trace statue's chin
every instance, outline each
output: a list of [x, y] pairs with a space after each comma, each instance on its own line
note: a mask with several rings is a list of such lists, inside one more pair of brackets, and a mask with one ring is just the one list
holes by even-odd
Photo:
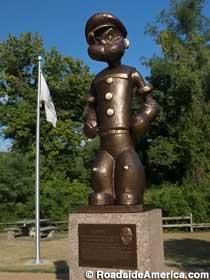
[[110, 44], [110, 45], [103, 46], [105, 45], [90, 45], [88, 49], [88, 53], [91, 58], [98, 61], [101, 61], [109, 63], [112, 62], [119, 60], [120, 60], [124, 53], [124, 45], [120, 44]]

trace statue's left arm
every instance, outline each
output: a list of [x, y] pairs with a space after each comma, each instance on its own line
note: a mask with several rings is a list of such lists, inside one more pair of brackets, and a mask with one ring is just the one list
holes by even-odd
[[141, 96], [143, 101], [143, 105], [142, 109], [140, 113], [133, 117], [131, 127], [132, 131], [142, 136], [144, 135], [150, 124], [155, 118], [157, 115], [159, 109], [159, 105], [158, 104], [152, 96], [151, 91], [152, 93], [153, 87], [151, 84], [146, 84], [142, 76], [139, 72], [135, 70], [131, 75], [131, 76], [134, 86], [137, 90], [137, 94]]

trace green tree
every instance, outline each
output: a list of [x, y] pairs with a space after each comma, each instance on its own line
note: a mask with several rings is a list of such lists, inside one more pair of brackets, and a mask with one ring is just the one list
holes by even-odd
[[18, 217], [21, 218], [29, 216], [34, 206], [34, 180], [30, 173], [30, 167], [31, 163], [22, 155], [14, 153], [5, 152], [1, 152], [0, 155], [0, 220], [4, 221], [13, 220]]
[[47, 216], [53, 220], [61, 220], [65, 217], [66, 218], [68, 213], [69, 213], [81, 206], [87, 205], [88, 200], [87, 199], [88, 191], [89, 191], [86, 185], [76, 180], [69, 182], [64, 179], [59, 178], [57, 179], [52, 179], [47, 181], [43, 183], [43, 189], [41, 197], [42, 212], [45, 217]]
[[[27, 157], [30, 162], [34, 162], [35, 154], [36, 108], [37, 84], [37, 59], [39, 54], [44, 58], [43, 71], [49, 87], [57, 113], [58, 119], [56, 129], [46, 122], [44, 108], [41, 109], [40, 144], [41, 164], [41, 183], [57, 181], [60, 188], [64, 188], [63, 184], [63, 180], [70, 184], [76, 179], [80, 182], [88, 182], [88, 172], [85, 167], [88, 165], [81, 157], [81, 153], [85, 154], [84, 143], [86, 143], [81, 132], [82, 124], [82, 117], [84, 106], [83, 96], [88, 91], [91, 78], [88, 67], [80, 60], [76, 60], [68, 56], [63, 56], [54, 47], [48, 51], [44, 49], [42, 40], [38, 34], [22, 33], [19, 38], [11, 34], [6, 41], [0, 43], [0, 125], [2, 128], [2, 134], [5, 139], [12, 139], [12, 144], [11, 151], [17, 152]], [[31, 164], [30, 174], [34, 174], [34, 168]], [[91, 150], [86, 149], [86, 152], [91, 153]]]
[[[155, 41], [159, 44], [162, 52], [161, 56], [155, 56], [147, 62], [151, 69], [151, 82], [156, 89], [154, 93], [161, 107], [160, 114], [154, 126], [145, 142], [147, 149], [146, 155], [147, 163], [147, 170], [152, 184], [164, 184], [166, 181], [175, 186], [185, 186], [185, 191], [190, 193], [194, 190], [200, 192], [205, 191], [205, 200], [209, 199], [210, 165], [210, 144], [209, 140], [210, 130], [210, 102], [209, 98], [210, 86], [209, 82], [210, 72], [210, 47], [209, 49], [210, 20], [202, 15], [202, 8], [206, 1], [200, 0], [182, 0], [178, 1], [172, 0], [169, 11], [162, 11], [155, 26], [149, 25], [147, 28], [147, 32], [154, 36]], [[207, 217], [208, 204], [205, 218]], [[166, 198], [170, 201], [170, 195]], [[187, 201], [189, 207], [190, 198]]]

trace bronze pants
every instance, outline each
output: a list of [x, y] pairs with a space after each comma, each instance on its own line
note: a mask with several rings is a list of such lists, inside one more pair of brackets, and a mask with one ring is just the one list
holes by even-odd
[[101, 150], [98, 155], [94, 163], [92, 171], [92, 186], [95, 192], [100, 193], [105, 193], [112, 194], [117, 204], [122, 204], [122, 197], [126, 198], [126, 196], [132, 200], [132, 203], [138, 203], [143, 198], [143, 194], [145, 187], [145, 175], [143, 166], [136, 153], [133, 147], [133, 142], [128, 132], [123, 134], [115, 134], [111, 135], [101, 136]]

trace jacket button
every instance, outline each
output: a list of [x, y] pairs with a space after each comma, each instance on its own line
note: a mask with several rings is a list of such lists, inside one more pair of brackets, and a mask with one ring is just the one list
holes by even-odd
[[113, 96], [111, 92], [107, 92], [105, 95], [105, 99], [107, 100], [111, 100]]
[[113, 78], [112, 77], [108, 77], [106, 80], [107, 85], [108, 84], [111, 84], [113, 82]]
[[109, 110], [108, 108], [106, 112], [108, 116], [113, 116], [115, 112], [114, 111], [112, 108], [109, 108]]

